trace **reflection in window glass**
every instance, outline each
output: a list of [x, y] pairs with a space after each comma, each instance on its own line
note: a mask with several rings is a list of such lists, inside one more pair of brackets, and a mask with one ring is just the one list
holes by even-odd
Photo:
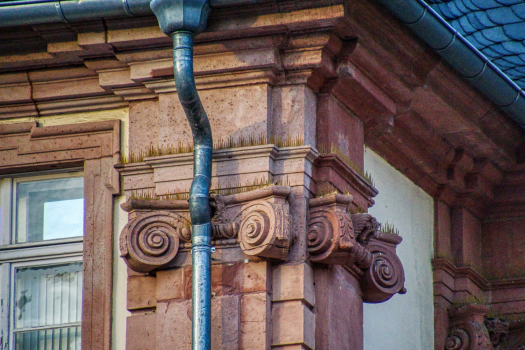
[[59, 350], [71, 350], [80, 349], [80, 334], [82, 283], [82, 262], [60, 265], [16, 268], [15, 277], [14, 324], [15, 342], [15, 350], [38, 350], [42, 349]]
[[84, 190], [82, 177], [40, 181], [24, 182], [18, 183], [16, 191], [17, 221], [17, 230], [16, 239], [18, 243], [83, 236], [83, 223], [84, 203], [83, 196]]

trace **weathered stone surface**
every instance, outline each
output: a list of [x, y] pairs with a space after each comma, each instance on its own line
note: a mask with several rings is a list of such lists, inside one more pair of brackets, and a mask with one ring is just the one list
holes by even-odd
[[138, 314], [130, 316], [126, 319], [126, 350], [139, 350], [150, 349], [156, 345], [156, 336], [157, 330], [155, 321], [157, 316], [155, 313], [148, 313], [146, 314]]
[[185, 279], [185, 272], [186, 272], [184, 268], [177, 268], [179, 269], [174, 269], [159, 271], [156, 273], [157, 289], [157, 300], [182, 299], [186, 298], [184, 285]]
[[155, 307], [157, 302], [157, 282], [155, 277], [147, 276], [143, 276], [139, 277], [134, 277], [128, 278], [127, 299], [127, 309], [130, 310], [149, 308]]
[[298, 137], [304, 140], [305, 144], [316, 145], [316, 99], [313, 91], [303, 85], [288, 86], [273, 88], [272, 105], [272, 134], [277, 138], [286, 139], [287, 137], [294, 138]]
[[330, 94], [319, 95], [317, 107], [317, 134], [317, 147], [321, 152], [330, 153], [332, 146], [336, 149], [341, 151], [343, 155], [352, 160], [355, 165], [364, 170], [364, 125], [362, 121], [354, 115], [339, 101]]
[[300, 264], [289, 265], [279, 265], [273, 272], [273, 287], [272, 302], [299, 300], [312, 307], [315, 305], [315, 299], [313, 275], [313, 271], [309, 265], [305, 263], [298, 263]]
[[211, 323], [211, 328], [212, 350], [224, 350], [239, 349], [240, 318], [239, 316], [240, 308], [240, 301], [238, 295], [230, 295], [226, 296], [221, 296], [212, 298]]
[[316, 326], [315, 331], [316, 349], [334, 350], [345, 349], [359, 350], [363, 349], [363, 305], [359, 283], [356, 277], [340, 266], [335, 266], [328, 268], [319, 268], [314, 270], [315, 274], [316, 318], [315, 317]]
[[241, 297], [240, 318], [240, 349], [269, 350], [271, 346], [271, 302], [268, 293], [264, 292], [247, 294], [246, 294]]
[[315, 314], [311, 311], [309, 307], [299, 300], [293, 300], [295, 301], [277, 302], [272, 304], [272, 346], [293, 345], [291, 344], [302, 345], [315, 349]]
[[157, 350], [186, 350], [191, 348], [191, 300], [185, 301], [176, 301], [158, 302], [156, 316], [157, 314], [156, 326], [157, 330], [156, 341], [156, 346]]
[[261, 261], [259, 262], [252, 262], [244, 263], [242, 270], [243, 274], [243, 280], [241, 290], [241, 292], [245, 293], [266, 291], [271, 293], [272, 289], [271, 277], [270, 264], [266, 261]]

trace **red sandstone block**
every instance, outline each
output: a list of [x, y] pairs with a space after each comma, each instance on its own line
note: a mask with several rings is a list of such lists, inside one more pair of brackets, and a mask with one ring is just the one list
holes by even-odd
[[243, 265], [243, 275], [241, 288], [241, 292], [246, 293], [253, 292], [266, 291], [271, 292], [270, 273], [269, 265], [265, 260], [260, 262], [250, 262]]
[[[156, 341], [156, 350], [186, 350], [191, 349], [192, 316], [191, 312], [192, 312], [191, 300], [188, 300], [180, 302], [159, 302], [157, 308], [157, 321], [156, 326], [157, 330]], [[145, 349], [155, 349], [155, 344], [151, 345]]]
[[266, 292], [249, 294], [241, 296], [240, 315], [240, 349], [245, 350], [269, 350], [271, 345], [270, 316], [270, 312], [271, 302], [269, 296]]
[[242, 263], [228, 263], [222, 264], [212, 265], [211, 273], [212, 289], [212, 295], [219, 296], [237, 294], [240, 292], [240, 288], [242, 276]]
[[185, 299], [184, 279], [184, 275], [185, 271], [184, 268], [178, 268], [178, 269], [158, 271], [156, 276], [157, 278], [157, 300], [180, 299]]
[[315, 348], [315, 315], [303, 302], [299, 301], [291, 301], [272, 303], [272, 347], [292, 344], [303, 345], [313, 349]]
[[126, 334], [126, 350], [142, 350], [154, 348], [155, 344], [156, 330], [156, 326], [155, 322], [156, 318], [156, 313], [147, 313], [149, 314], [133, 315], [127, 318], [126, 327], [127, 325]]
[[128, 278], [127, 301], [127, 309], [132, 310], [155, 307], [157, 303], [157, 290], [156, 292], [157, 285], [155, 277], [145, 276], [140, 277], [136, 277]]
[[273, 294], [272, 301], [301, 300], [310, 306], [315, 305], [313, 278], [313, 272], [310, 266], [304, 263], [294, 265], [279, 265], [273, 272]]
[[211, 328], [212, 350], [230, 350], [239, 348], [239, 321], [240, 307], [239, 296], [235, 295], [230, 295], [226, 296], [216, 297], [212, 298], [211, 323]]

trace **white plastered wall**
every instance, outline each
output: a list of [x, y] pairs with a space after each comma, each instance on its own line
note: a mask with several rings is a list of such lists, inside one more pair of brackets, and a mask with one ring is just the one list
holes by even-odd
[[397, 248], [397, 253], [404, 267], [406, 277], [405, 286], [408, 292], [403, 295], [396, 295], [386, 302], [379, 304], [364, 304], [364, 350], [386, 349], [391, 350], [421, 350], [434, 348], [433, 284], [431, 262], [433, 255], [433, 199], [427, 194], [370, 149], [365, 148], [365, 169], [372, 174], [375, 186], [379, 190], [379, 194], [375, 199], [376, 204], [368, 211], [380, 222], [393, 224], [399, 231], [404, 240]]

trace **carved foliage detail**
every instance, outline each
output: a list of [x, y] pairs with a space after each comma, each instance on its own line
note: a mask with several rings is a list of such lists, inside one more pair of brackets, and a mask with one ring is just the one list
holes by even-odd
[[509, 323], [496, 318], [487, 318], [484, 322], [489, 334], [491, 342], [495, 350], [499, 350], [504, 348], [509, 332]]
[[128, 223], [123, 230], [120, 237], [120, 247], [121, 257], [123, 257], [131, 269], [141, 272], [147, 272], [164, 265], [170, 262], [176, 255], [179, 249], [179, 237], [183, 236], [182, 232], [188, 225], [187, 219], [173, 213], [161, 211], [147, 214], [138, 217]]

